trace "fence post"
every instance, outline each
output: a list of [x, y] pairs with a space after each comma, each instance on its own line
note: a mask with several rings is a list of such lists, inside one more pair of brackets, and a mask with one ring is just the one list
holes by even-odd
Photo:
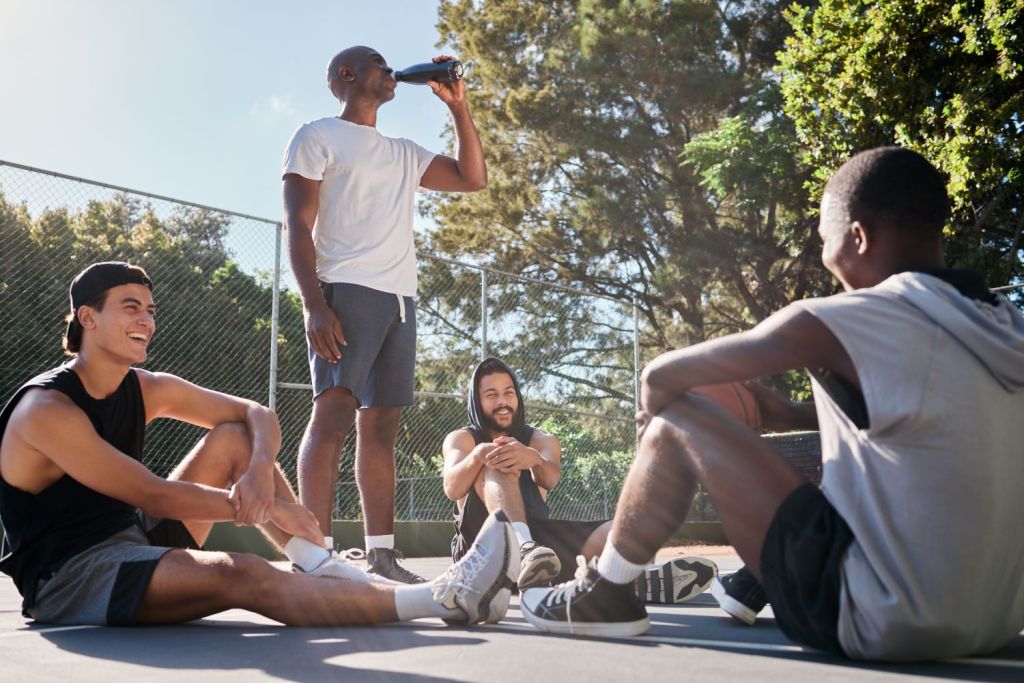
[[633, 302], [633, 335], [634, 357], [634, 390], [635, 406], [636, 410], [640, 410], [640, 351], [638, 330], [639, 328], [639, 299], [634, 297]]
[[488, 342], [487, 338], [488, 318], [487, 298], [488, 290], [487, 271], [481, 268], [481, 357], [481, 361], [488, 357]]
[[276, 237], [275, 246], [275, 257], [272, 283], [272, 309], [271, 332], [270, 367], [268, 406], [272, 410], [276, 410], [276, 402], [278, 367], [278, 346], [279, 314], [280, 283], [281, 267], [281, 250], [283, 226], [280, 222], [276, 224], [275, 233]]

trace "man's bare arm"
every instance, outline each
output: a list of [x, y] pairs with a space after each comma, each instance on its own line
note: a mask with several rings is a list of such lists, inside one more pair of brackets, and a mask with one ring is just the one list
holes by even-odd
[[484, 460], [487, 454], [497, 447], [491, 443], [475, 444], [473, 437], [465, 430], [461, 429], [451, 432], [446, 438], [442, 447], [444, 461], [443, 470], [443, 485], [446, 497], [454, 501], [461, 500], [472, 490], [477, 477], [484, 466]]
[[[422, 187], [433, 190], [446, 191], [475, 191], [483, 189], [487, 183], [487, 170], [481, 142], [470, 112], [469, 106], [465, 96], [465, 83], [460, 80], [448, 83], [427, 82], [434, 93], [449, 106], [453, 121], [457, 146], [457, 159], [444, 155], [437, 155], [431, 162], [420, 181]], [[434, 62], [439, 62], [454, 59], [449, 56], [434, 57]]]
[[265, 523], [269, 518], [275, 492], [274, 477], [275, 461], [281, 445], [280, 426], [275, 412], [255, 402], [200, 387], [174, 375], [137, 370], [147, 410], [147, 422], [160, 417], [175, 419], [209, 429], [225, 423], [244, 423], [251, 440], [250, 466], [231, 490], [231, 501], [236, 510], [236, 523], [249, 525]]
[[342, 325], [324, 299], [316, 272], [316, 257], [312, 234], [318, 211], [320, 181], [308, 179], [293, 173], [285, 174], [283, 184], [285, 227], [287, 234], [289, 258], [303, 304], [306, 334], [315, 353], [330, 362], [336, 362], [341, 356], [340, 348], [346, 345]]
[[646, 413], [656, 414], [667, 404], [695, 386], [753, 379], [799, 368], [828, 369], [859, 387], [859, 382], [852, 362], [840, 343], [822, 322], [801, 307], [791, 305], [768, 318], [751, 330], [663, 354], [643, 369], [641, 386], [641, 401]]

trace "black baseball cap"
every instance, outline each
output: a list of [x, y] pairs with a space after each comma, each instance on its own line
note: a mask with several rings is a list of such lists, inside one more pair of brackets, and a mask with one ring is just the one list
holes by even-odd
[[125, 262], [115, 261], [110, 261], [91, 264], [74, 277], [70, 285], [69, 294], [72, 315], [82, 306], [94, 301], [100, 294], [114, 287], [125, 284], [138, 284], [143, 285], [152, 290], [153, 286], [151, 280], [142, 269]]

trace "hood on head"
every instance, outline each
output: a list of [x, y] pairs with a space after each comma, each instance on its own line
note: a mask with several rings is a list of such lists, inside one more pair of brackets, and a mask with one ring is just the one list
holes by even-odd
[[[500, 367], [500, 372], [507, 373], [512, 379], [517, 399], [518, 406], [513, 416], [513, 420], [508, 431], [511, 436], [516, 434], [526, 425], [525, 406], [516, 374], [501, 360], [491, 356], [478, 364], [474, 370], [469, 385], [467, 397], [467, 403], [470, 425], [482, 434], [485, 433], [484, 415], [479, 396], [478, 388], [482, 369], [487, 365], [489, 370], [494, 366]], [[486, 374], [492, 374], [491, 370]]]
[[1006, 391], [1015, 392], [1024, 388], [1024, 315], [1004, 297], [997, 295], [995, 306], [961, 295], [954, 286], [937, 277], [919, 272], [904, 272], [891, 277], [879, 286], [902, 297], [963, 345]]

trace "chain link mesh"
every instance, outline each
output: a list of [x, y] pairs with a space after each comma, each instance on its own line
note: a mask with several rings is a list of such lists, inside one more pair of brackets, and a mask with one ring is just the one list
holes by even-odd
[[[124, 259], [144, 266], [154, 280], [158, 328], [147, 365], [214, 389], [266, 403], [270, 396], [275, 264], [281, 252], [279, 223], [0, 161], [0, 396], [7, 397], [28, 378], [60, 363], [68, 282], [89, 262]], [[632, 307], [598, 296], [428, 255], [420, 255], [418, 309], [417, 404], [404, 410], [397, 447], [398, 471], [396, 519], [449, 520], [452, 508], [441, 488], [441, 444], [446, 433], [467, 423], [464, 393], [472, 370], [484, 355], [497, 355], [518, 371], [531, 423], [559, 436], [563, 450], [563, 479], [549, 499], [554, 516], [570, 519], [609, 519], [634, 449], [634, 336]], [[312, 408], [301, 305], [285, 258], [281, 261], [275, 400], [284, 438], [278, 461], [294, 484], [296, 452]], [[147, 430], [145, 462], [155, 473], [165, 476], [204, 434], [201, 429], [173, 421], [158, 421]], [[354, 482], [354, 433], [344, 445], [334, 515], [341, 519], [361, 519], [358, 489]]]

